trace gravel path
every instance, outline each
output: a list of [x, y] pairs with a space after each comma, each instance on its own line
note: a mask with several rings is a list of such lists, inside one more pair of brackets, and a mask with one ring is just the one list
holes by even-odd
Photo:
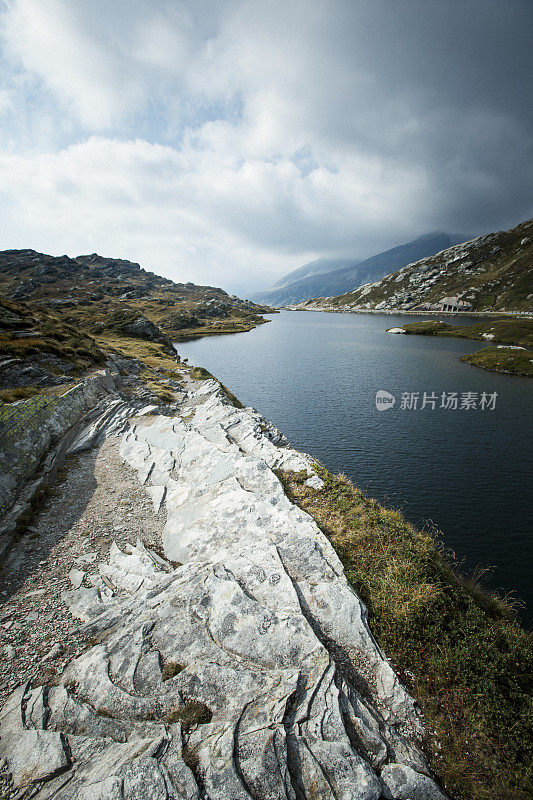
[[53, 682], [72, 658], [88, 646], [79, 632], [80, 625], [73, 619], [60, 595], [81, 580], [90, 587], [90, 576], [97, 572], [97, 563], [106, 558], [113, 539], [120, 546], [126, 542], [135, 543], [137, 538], [157, 552], [160, 548], [160, 535], [167, 515], [163, 509], [155, 516], [151, 500], [139, 484], [135, 473], [124, 464], [118, 452], [119, 438], [109, 437], [100, 447], [70, 458], [62, 475], [41, 510], [11, 552], [0, 573], [0, 708], [14, 687], [31, 679], [34, 685]]

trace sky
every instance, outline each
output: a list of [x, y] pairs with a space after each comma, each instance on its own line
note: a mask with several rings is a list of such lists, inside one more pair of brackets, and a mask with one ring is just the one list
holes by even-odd
[[214, 285], [242, 293], [269, 286], [283, 274], [317, 257], [365, 257], [434, 230], [473, 235], [511, 227], [532, 216], [533, 155], [532, 62], [533, 2], [521, 0], [223, 0], [0, 0], [0, 249], [29, 248], [56, 255], [90, 253], [129, 259], [175, 280]]

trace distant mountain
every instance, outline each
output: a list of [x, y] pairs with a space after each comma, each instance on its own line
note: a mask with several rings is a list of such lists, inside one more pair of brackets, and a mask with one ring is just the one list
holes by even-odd
[[[349, 259], [335, 259], [319, 258], [300, 267], [292, 271], [273, 284], [272, 289], [279, 289], [311, 276], [320, 275], [341, 269], [354, 267], [361, 260]], [[257, 296], [262, 294], [260, 291]]]
[[[361, 261], [347, 259], [342, 266], [319, 274], [309, 274], [305, 277], [287, 282], [291, 276], [296, 276], [299, 271], [308, 269], [317, 262], [312, 262], [290, 273], [279, 281], [282, 285], [267, 291], [254, 294], [251, 299], [274, 306], [280, 306], [296, 304], [308, 299], [313, 298], [337, 295], [353, 290], [366, 283], [377, 280], [399, 268], [465, 240], [465, 237], [441, 232], [434, 232], [420, 237], [415, 240], [398, 246]], [[319, 262], [334, 263], [325, 259], [318, 259]]]
[[324, 297], [304, 302], [302, 308], [345, 311], [388, 310], [413, 311], [533, 311], [533, 218], [510, 230], [491, 233], [445, 249], [435, 254], [407, 265], [392, 274], [336, 297]]

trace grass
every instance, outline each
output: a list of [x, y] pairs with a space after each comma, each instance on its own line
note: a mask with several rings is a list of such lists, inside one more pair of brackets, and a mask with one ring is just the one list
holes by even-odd
[[485, 592], [475, 581], [462, 579], [454, 570], [431, 534], [415, 529], [396, 511], [383, 508], [377, 501], [366, 497], [343, 476], [334, 476], [321, 467], [317, 469], [326, 486], [321, 491], [304, 486], [305, 474], [278, 472], [289, 498], [313, 516], [338, 553], [344, 565], [349, 582], [368, 606], [371, 629], [423, 711], [429, 733], [427, 748], [432, 767], [447, 791], [458, 800], [525, 800], [532, 796], [533, 746], [532, 742], [533, 708], [531, 697], [533, 661], [530, 639], [516, 621], [512, 610], [506, 601]]
[[533, 351], [524, 351], [493, 347], [486, 347], [474, 353], [463, 356], [461, 361], [492, 371], [526, 377], [529, 376], [533, 377]]
[[164, 369], [161, 371], [161, 375], [166, 378], [177, 381], [183, 380], [183, 373], [178, 370], [174, 369]]
[[184, 705], [177, 708], [164, 716], [164, 721], [168, 723], [181, 722], [182, 729], [186, 732], [198, 724], [205, 724], [211, 721], [212, 717], [212, 713], [208, 707], [202, 702], [195, 700], [187, 700]]
[[19, 387], [4, 389], [0, 390], [0, 401], [3, 403], [11, 403], [34, 396], [40, 392], [40, 388], [32, 386], [28, 386], [26, 387]]
[[243, 403], [224, 385], [220, 384], [223, 393], [231, 404], [236, 408], [243, 409], [244, 407]]
[[212, 324], [206, 320], [204, 325], [191, 328], [187, 328], [175, 330], [163, 327], [164, 332], [174, 341], [197, 339], [206, 336], [210, 336], [246, 332], [250, 331], [258, 325], [269, 321], [259, 316], [255, 316], [251, 319], [233, 318]]
[[0, 403], [8, 404], [39, 395], [52, 395], [56, 396], [64, 394], [76, 384], [71, 383], [69, 384], [64, 384], [48, 387], [42, 387], [32, 386], [9, 388], [0, 390]]
[[144, 371], [139, 374], [139, 378], [150, 391], [163, 403], [172, 403], [175, 401], [175, 397], [174, 393], [166, 382], [155, 377], [153, 372]]
[[249, 331], [258, 325], [268, 321], [259, 315], [236, 311], [233, 315], [225, 319], [206, 319], [190, 317], [190, 322], [182, 328], [177, 318], [181, 316], [185, 322], [190, 311], [194, 311], [194, 306], [186, 302], [178, 304], [183, 314], [169, 313], [169, 306], [162, 300], [132, 300], [122, 303], [120, 308], [110, 307], [105, 303], [96, 303], [88, 307], [69, 309], [78, 322], [81, 328], [86, 329], [96, 336], [100, 334], [113, 336], [127, 334], [125, 326], [136, 319], [141, 314], [158, 326], [162, 333], [172, 341], [196, 339], [208, 335], [218, 335], [236, 333]]
[[190, 373], [190, 377], [194, 380], [200, 381], [201, 380], [207, 380], [212, 379], [216, 380], [212, 374], [209, 371], [202, 367], [193, 367]]
[[163, 666], [162, 671], [162, 680], [166, 681], [171, 679], [181, 672], [185, 667], [181, 664], [177, 662], [171, 661], [166, 661]]
[[77, 366], [81, 362], [81, 366], [104, 363], [105, 355], [97, 348], [94, 340], [87, 335], [79, 334], [65, 326], [61, 326], [59, 321], [50, 323], [51, 330], [41, 330], [39, 338], [17, 339], [9, 334], [0, 333], [0, 354], [22, 359], [43, 352], [52, 354], [69, 363], [73, 363]]
[[529, 347], [533, 347], [533, 320], [529, 319], [514, 317], [495, 319], [465, 326], [458, 326], [438, 321], [419, 321], [403, 325], [404, 331], [408, 334], [446, 336], [484, 341], [488, 340], [497, 343]]
[[[70, 324], [60, 315], [37, 309], [31, 309], [23, 304], [10, 302], [0, 297], [0, 355], [28, 362], [33, 362], [41, 373], [43, 384], [54, 383], [57, 376], [63, 376], [67, 379], [75, 379], [88, 370], [102, 365], [106, 359], [105, 353], [101, 350], [93, 338]], [[43, 385], [22, 387], [14, 386], [5, 388], [0, 395], [0, 401], [10, 402], [31, 397], [41, 390]], [[45, 388], [46, 392], [51, 393], [53, 388]]]
[[175, 371], [177, 355], [176, 353], [176, 359], [166, 353], [163, 345], [157, 343], [139, 339], [127, 337], [106, 335], [95, 336], [95, 339], [102, 348], [126, 357], [136, 358], [142, 361], [148, 366], [154, 369], [158, 369], [170, 371]]
[[176, 301], [172, 293], [140, 300], [118, 301], [114, 298], [65, 311], [76, 319], [80, 327], [96, 334], [108, 332], [112, 335], [127, 333], [124, 329], [125, 325], [135, 320], [141, 314], [158, 326], [161, 331], [173, 341], [195, 339], [207, 335], [218, 335], [250, 331], [257, 325], [268, 321], [259, 313], [268, 313], [272, 310], [267, 307], [257, 307], [257, 313], [238, 307], [233, 308], [228, 318], [203, 318], [197, 315], [197, 300], [206, 300], [213, 296], [217, 297], [217, 290], [201, 291], [201, 286], [186, 291], [186, 298]]

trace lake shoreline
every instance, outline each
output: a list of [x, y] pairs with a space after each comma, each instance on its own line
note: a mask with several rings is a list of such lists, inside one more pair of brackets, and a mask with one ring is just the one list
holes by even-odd
[[[491, 591], [516, 592], [528, 605], [521, 618], [530, 625], [533, 597], [521, 550], [529, 551], [528, 522], [531, 509], [527, 495], [525, 477], [533, 468], [529, 443], [532, 424], [530, 379], [473, 368], [459, 360], [474, 349], [465, 339], [442, 337], [394, 337], [386, 333], [386, 326], [406, 323], [410, 316], [341, 315], [282, 314], [243, 337], [212, 337], [176, 345], [179, 353], [193, 364], [201, 364], [218, 377], [244, 404], [253, 406], [284, 431], [297, 448], [317, 455], [333, 472], [344, 472], [353, 482], [389, 507], [401, 508], [412, 524], [436, 526], [445, 533], [443, 541], [471, 571], [491, 567], [486, 582]], [[496, 411], [461, 411], [461, 395], [470, 391], [479, 404], [483, 394], [497, 394]], [[380, 414], [375, 407], [376, 391], [385, 389], [397, 399], [393, 409]], [[455, 412], [441, 408], [441, 395], [456, 392], [458, 403]], [[401, 408], [403, 393], [418, 392], [418, 409]], [[492, 487], [485, 504], [474, 506], [468, 498], [485, 492], [487, 484]], [[422, 408], [424, 391], [438, 397], [435, 409]]]
[[[76, 789], [108, 775], [107, 746], [116, 747], [102, 732], [118, 736], [142, 726], [142, 746], [160, 743], [159, 716], [170, 725], [167, 740], [183, 743], [171, 765], [193, 785], [215, 785], [221, 753], [210, 749], [213, 732], [235, 726], [228, 753], [243, 748], [245, 768], [270, 776], [262, 760], [252, 767], [234, 704], [249, 708], [251, 685], [268, 723], [259, 730], [293, 731], [284, 709], [288, 694], [301, 711], [297, 742], [306, 742], [305, 717], [325, 715], [318, 737], [325, 753], [339, 740], [345, 748], [322, 763], [343, 776], [350, 767], [353, 747], [377, 791], [399, 775], [410, 793], [446, 800], [431, 776], [451, 795], [486, 800], [492, 790], [503, 800], [527, 800], [522, 778], [527, 768], [526, 674], [532, 670], [528, 640], [507, 604], [459, 575], [432, 535], [409, 524], [400, 512], [388, 508], [292, 446], [268, 419], [233, 397], [206, 369], [180, 364], [180, 377], [159, 379], [173, 397], [158, 407], [133, 405], [129, 395], [115, 406], [122, 373], [107, 376], [98, 414], [77, 434], [70, 451], [78, 454], [31, 522], [39, 540], [32, 548], [31, 591], [19, 577], [10, 588], [9, 616], [23, 619], [28, 611], [43, 618], [37, 667], [23, 645], [21, 625], [3, 627], [1, 641], [13, 656], [3, 667], [11, 691], [2, 715], [2, 753], [18, 785], [24, 778], [18, 765], [28, 763], [60, 790], [62, 782], [32, 739], [38, 735], [61, 754], [64, 740], [69, 743], [64, 768]], [[136, 678], [134, 705], [120, 682], [109, 680], [109, 658], [119, 659]], [[138, 785], [149, 787], [160, 761], [139, 761]], [[79, 718], [85, 735], [100, 748], [88, 758], [77, 737]], [[32, 728], [19, 727], [25, 708], [45, 708], [45, 717], [31, 716]], [[61, 630], [56, 629], [54, 615], [43, 617], [55, 605], [61, 605]], [[312, 667], [304, 689], [300, 682], [303, 656]], [[301, 781], [314, 787], [315, 774], [302, 765]], [[146, 396], [132, 364], [130, 386]], [[193, 699], [175, 700], [184, 679]], [[196, 624], [205, 605], [210, 606], [209, 626]], [[187, 754], [195, 747], [202, 751], [201, 767]], [[226, 680], [228, 694], [222, 704], [217, 685]], [[237, 634], [232, 625], [236, 608], [242, 610]], [[24, 547], [10, 554], [14, 564], [24, 556]], [[147, 630], [154, 641], [155, 652], [145, 646]], [[284, 641], [289, 630], [292, 646], [286, 657]], [[231, 787], [231, 765], [221, 774]], [[317, 739], [315, 726], [308, 732], [311, 746]], [[339, 721], [330, 733], [331, 716]]]
[[387, 329], [387, 333], [408, 335], [458, 338], [485, 343], [485, 347], [473, 353], [463, 355], [461, 360], [476, 367], [501, 374], [533, 378], [533, 321], [522, 318], [503, 319], [499, 318], [489, 323], [480, 323], [464, 326], [450, 325], [441, 321], [430, 321], [410, 323]]
[[313, 307], [307, 307], [303, 308], [298, 305], [291, 305], [280, 308], [281, 310], [288, 311], [305, 311], [326, 313], [345, 314], [385, 315], [432, 316], [471, 317], [489, 318], [491, 319], [503, 316], [518, 317], [529, 319], [533, 319], [533, 313], [518, 311], [497, 311], [493, 312], [483, 311], [458, 311], [454, 312], [450, 311], [408, 311], [400, 309], [381, 310], [369, 309], [353, 309], [346, 307], [341, 308]]

